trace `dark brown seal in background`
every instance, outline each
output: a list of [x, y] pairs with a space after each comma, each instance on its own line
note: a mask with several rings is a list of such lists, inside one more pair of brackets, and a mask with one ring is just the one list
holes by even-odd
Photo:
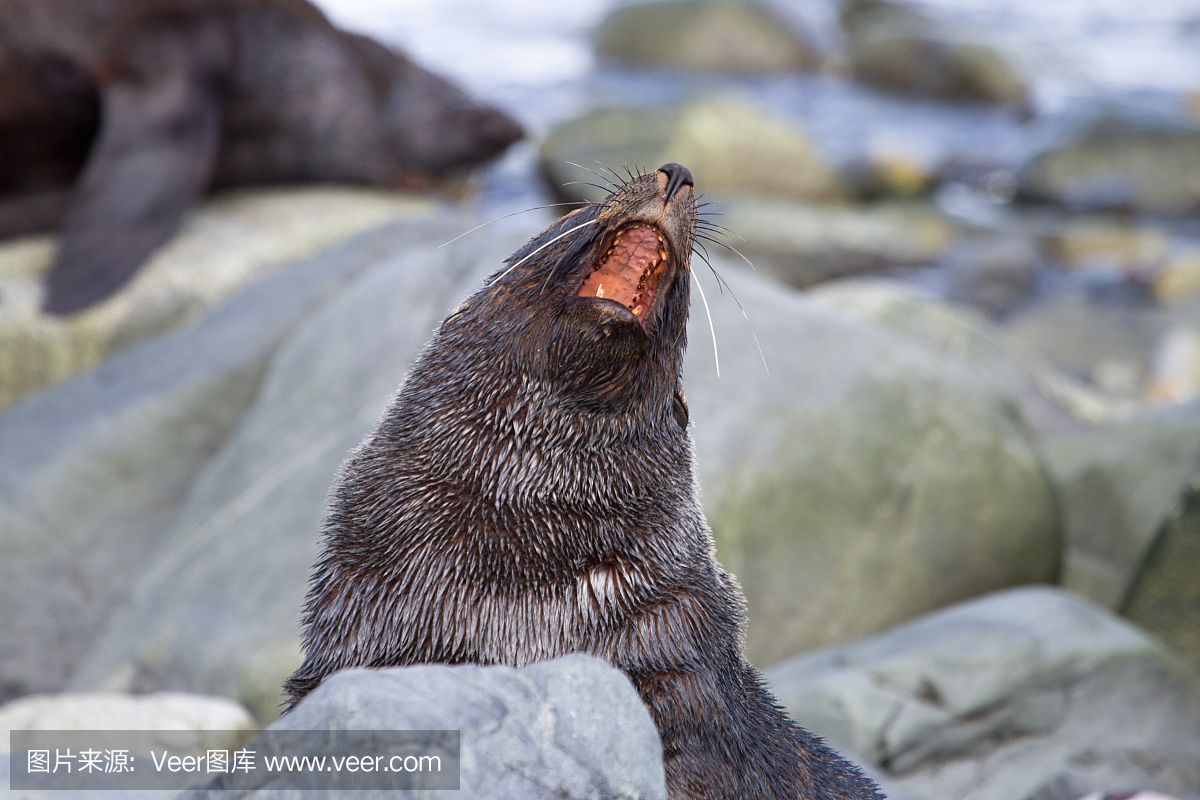
[[83, 308], [119, 289], [151, 252], [177, 231], [184, 210], [208, 187], [295, 181], [338, 181], [421, 188], [452, 170], [492, 158], [522, 136], [521, 128], [502, 112], [474, 102], [458, 88], [372, 40], [337, 30], [307, 0], [3, 0], [0, 4], [0, 237], [61, 226], [60, 248], [47, 284], [46, 310], [62, 314]]
[[566, 216], [511, 257], [506, 267], [446, 319], [413, 367], [387, 414], [346, 465], [326, 523], [323, 553], [315, 567], [304, 617], [305, 663], [285, 684], [293, 705], [336, 669], [435, 662], [521, 665], [574, 652], [593, 653], [623, 670], [638, 689], [661, 733], [670, 798], [877, 798], [875, 787], [858, 770], [784, 716], [742, 654], [743, 601], [735, 582], [714, 560], [713, 541], [697, 499], [688, 416], [680, 379], [689, 304], [690, 258], [697, 217], [690, 173], [678, 164], [630, 180], [603, 202]]

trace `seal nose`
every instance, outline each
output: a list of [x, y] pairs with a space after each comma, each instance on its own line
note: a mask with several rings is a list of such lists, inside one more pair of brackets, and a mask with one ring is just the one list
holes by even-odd
[[690, 171], [685, 167], [677, 163], [672, 162], [663, 165], [657, 171], [665, 174], [668, 179], [664, 195], [664, 202], [670, 202], [683, 186], [694, 187], [694, 182]]

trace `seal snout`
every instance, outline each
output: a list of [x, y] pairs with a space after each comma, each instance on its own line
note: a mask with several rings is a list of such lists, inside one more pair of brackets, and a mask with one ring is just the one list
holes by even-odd
[[662, 279], [668, 259], [667, 245], [662, 235], [650, 225], [637, 225], [622, 230], [617, 233], [607, 251], [596, 261], [577, 294], [583, 297], [594, 297], [612, 300], [628, 308], [641, 322], [649, 311]]
[[683, 186], [694, 187], [694, 181], [692, 175], [688, 169], [680, 164], [671, 162], [661, 166], [657, 171], [664, 173], [667, 177], [667, 183], [663, 197], [664, 202], [671, 202]]

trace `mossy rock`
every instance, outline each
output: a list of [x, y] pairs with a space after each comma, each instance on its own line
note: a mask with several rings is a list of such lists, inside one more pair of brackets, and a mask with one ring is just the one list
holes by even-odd
[[819, 64], [820, 58], [812, 43], [800, 32], [792, 28], [768, 9], [755, 3], [732, 0], [668, 0], [615, 9], [601, 24], [596, 33], [596, 48], [601, 57], [646, 66], [737, 73], [768, 73], [812, 69]]
[[1028, 102], [1027, 83], [1005, 56], [976, 32], [953, 28], [914, 10], [883, 0], [853, 0], [842, 8], [841, 19], [847, 34], [848, 54], [852, 73], [857, 80], [886, 90], [947, 100], [1004, 104], [1024, 108]]
[[[567, 200], [601, 201], [612, 188], [601, 185], [610, 180], [626, 181], [625, 170], [652, 170], [667, 162], [676, 162], [687, 166], [704, 193], [752, 193], [811, 200], [834, 200], [846, 194], [841, 178], [824, 160], [805, 131], [764, 111], [748, 101], [733, 95], [704, 98], [665, 108], [647, 110], [624, 108], [597, 109], [552, 131], [540, 148], [541, 168], [552, 190]], [[606, 167], [617, 175], [605, 175]]]
[[1200, 670], [1200, 492], [1194, 484], [1181, 512], [1166, 524], [1152, 547], [1131, 589], [1123, 610], [1123, 615], [1158, 638]]

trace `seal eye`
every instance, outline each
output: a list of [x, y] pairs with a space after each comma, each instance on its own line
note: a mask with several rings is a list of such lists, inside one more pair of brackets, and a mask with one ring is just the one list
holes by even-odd
[[652, 226], [639, 225], [619, 231], [605, 253], [596, 261], [577, 294], [582, 297], [594, 297], [613, 300], [626, 307], [642, 322], [650, 309], [666, 270], [668, 253], [664, 239]]

